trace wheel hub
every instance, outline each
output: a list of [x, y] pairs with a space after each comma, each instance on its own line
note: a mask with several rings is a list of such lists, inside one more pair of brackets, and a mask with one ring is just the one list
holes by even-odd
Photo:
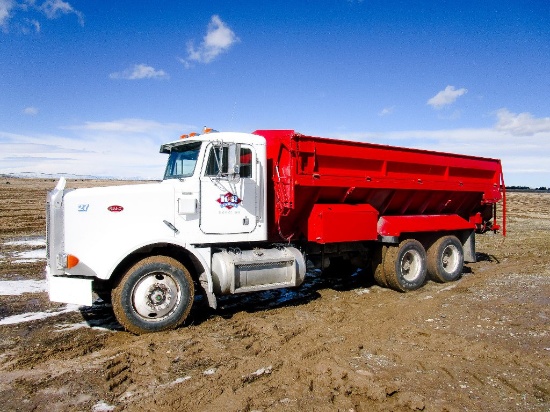
[[156, 284], [151, 292], [149, 297], [150, 303], [152, 306], [156, 305], [160, 305], [168, 299], [170, 298], [169, 293], [164, 286], [160, 284]]
[[176, 283], [172, 277], [164, 273], [150, 273], [142, 278], [136, 285], [133, 291], [132, 298], [133, 306], [138, 315], [147, 320], [159, 320], [169, 314], [177, 304], [180, 298], [180, 292]]

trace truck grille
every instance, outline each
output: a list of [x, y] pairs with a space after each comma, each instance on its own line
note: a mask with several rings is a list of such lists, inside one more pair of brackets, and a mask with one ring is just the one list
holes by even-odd
[[51, 207], [49, 201], [47, 201], [46, 206], [46, 257], [48, 262], [49, 262], [50, 254], [50, 243], [51, 245], [50, 239], [50, 235], [51, 231], [50, 226], [51, 217], [50, 216], [50, 211]]

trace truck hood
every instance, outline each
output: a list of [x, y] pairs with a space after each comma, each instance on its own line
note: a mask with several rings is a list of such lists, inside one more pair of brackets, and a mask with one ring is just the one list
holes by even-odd
[[[63, 199], [64, 229], [64, 252], [75, 255], [80, 261], [71, 273], [76, 275], [95, 276], [102, 278], [107, 277], [114, 268], [105, 266], [113, 262], [114, 254], [124, 256], [145, 245], [171, 241], [174, 237], [174, 232], [169, 225], [174, 223], [175, 209], [174, 186], [169, 184], [155, 183], [102, 187], [72, 190], [66, 192]], [[87, 273], [76, 273], [85, 268]], [[105, 259], [97, 259], [101, 255]]]

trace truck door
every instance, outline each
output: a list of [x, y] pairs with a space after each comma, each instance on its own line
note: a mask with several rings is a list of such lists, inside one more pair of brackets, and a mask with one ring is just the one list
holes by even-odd
[[238, 155], [239, 165], [239, 175], [237, 179], [228, 172], [228, 166], [229, 150], [235, 150], [235, 146], [222, 145], [210, 142], [206, 150], [205, 162], [201, 175], [201, 185], [200, 228], [203, 233], [212, 234], [227, 234], [250, 233], [254, 231], [257, 225], [259, 189], [257, 182], [256, 154], [253, 147], [248, 145], [241, 145]]

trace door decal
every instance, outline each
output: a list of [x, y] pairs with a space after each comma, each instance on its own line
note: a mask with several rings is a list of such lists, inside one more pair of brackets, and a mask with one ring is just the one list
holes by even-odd
[[232, 194], [231, 192], [227, 192], [226, 194], [221, 194], [217, 201], [220, 205], [221, 208], [226, 208], [229, 210], [233, 208], [237, 208], [242, 201], [236, 194]]

